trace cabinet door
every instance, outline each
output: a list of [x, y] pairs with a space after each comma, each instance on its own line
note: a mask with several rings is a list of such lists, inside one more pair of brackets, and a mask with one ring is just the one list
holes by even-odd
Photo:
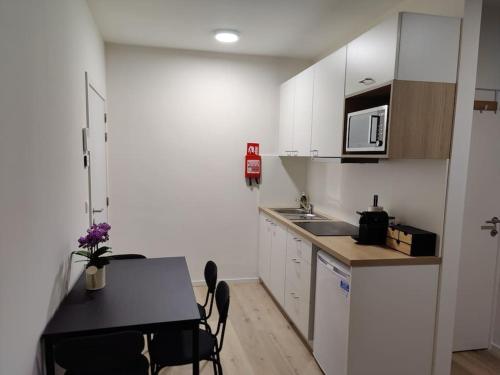
[[288, 232], [287, 241], [286, 279], [285, 294], [285, 310], [291, 319], [305, 338], [309, 338], [309, 322], [311, 275], [311, 264], [310, 262], [312, 250], [312, 244], [292, 232]]
[[269, 287], [270, 263], [271, 252], [272, 230], [272, 222], [266, 215], [262, 214], [260, 215], [259, 238], [259, 275], [262, 281]]
[[398, 39], [399, 19], [399, 15], [389, 18], [371, 29], [348, 44], [347, 49], [346, 82], [346, 96], [395, 79], [395, 73]]
[[313, 98], [314, 76], [314, 67], [310, 67], [295, 77], [296, 82], [295, 91], [294, 120], [293, 143], [294, 156], [310, 156], [311, 131], [312, 121]]
[[270, 289], [276, 300], [284, 307], [285, 272], [286, 252], [286, 230], [278, 224], [274, 223], [272, 225], [272, 240], [270, 266]]
[[322, 157], [340, 157], [342, 153], [343, 127], [344, 117], [344, 96], [346, 57], [346, 47], [343, 47], [319, 62], [314, 67], [314, 84], [312, 130], [311, 143], [311, 155]]
[[290, 156], [294, 148], [293, 142], [294, 130], [294, 113], [295, 91], [295, 77], [281, 85], [280, 92], [280, 108], [279, 131], [279, 155], [284, 156]]

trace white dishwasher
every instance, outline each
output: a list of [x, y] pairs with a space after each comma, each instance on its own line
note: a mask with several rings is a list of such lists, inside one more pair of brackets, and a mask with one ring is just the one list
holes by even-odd
[[323, 251], [318, 251], [317, 258], [316, 289], [313, 352], [315, 357], [325, 374], [330, 375], [347, 375], [348, 341], [350, 294], [350, 269]]

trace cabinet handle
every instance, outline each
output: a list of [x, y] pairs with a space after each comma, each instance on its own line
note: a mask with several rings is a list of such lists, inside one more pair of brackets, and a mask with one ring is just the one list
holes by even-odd
[[298, 299], [301, 297], [294, 295], [293, 297], [294, 299]]
[[361, 84], [367, 85], [367, 86], [375, 83], [375, 80], [373, 78], [367, 77], [363, 79], [357, 82]]

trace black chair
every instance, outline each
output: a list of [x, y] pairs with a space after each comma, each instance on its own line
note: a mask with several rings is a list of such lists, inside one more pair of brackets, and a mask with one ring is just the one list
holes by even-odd
[[[217, 265], [212, 261], [207, 261], [204, 271], [204, 275], [207, 287], [207, 292], [204, 304], [202, 305], [198, 303], [198, 307], [200, 314], [201, 318], [201, 322], [210, 332], [210, 327], [208, 324], [208, 320], [212, 313], [213, 308], [213, 304], [217, 282]], [[208, 314], [206, 310], [208, 306]]]
[[139, 254], [118, 254], [116, 255], [111, 255], [106, 257], [107, 259], [112, 260], [118, 260], [137, 259], [146, 259], [147, 257], [143, 255]]
[[[188, 330], [178, 332], [161, 332], [155, 335], [150, 348], [150, 355], [153, 375], [157, 375], [162, 368], [169, 366], [175, 366], [191, 364], [193, 362], [192, 347], [192, 331]], [[208, 330], [201, 329], [199, 335], [199, 359], [204, 360], [211, 361], [213, 365], [214, 374], [221, 375], [223, 374], [220, 358], [220, 354], [223, 344], [230, 300], [230, 293], [228, 284], [222, 280], [218, 285], [215, 294], [215, 299], [219, 316], [216, 333], [213, 333]]]
[[144, 348], [144, 339], [142, 333], [134, 331], [125, 331], [123, 332], [93, 336], [66, 339], [58, 343], [55, 348], [54, 353], [55, 360], [57, 364], [66, 370], [65, 375], [149, 375], [149, 363], [146, 357], [141, 354]]

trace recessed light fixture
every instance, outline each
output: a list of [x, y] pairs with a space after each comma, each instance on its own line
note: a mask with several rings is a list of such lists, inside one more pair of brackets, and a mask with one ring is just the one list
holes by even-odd
[[239, 35], [240, 35], [238, 31], [234, 30], [217, 30], [214, 32], [214, 36], [216, 40], [222, 43], [234, 43], [238, 41], [240, 37]]

